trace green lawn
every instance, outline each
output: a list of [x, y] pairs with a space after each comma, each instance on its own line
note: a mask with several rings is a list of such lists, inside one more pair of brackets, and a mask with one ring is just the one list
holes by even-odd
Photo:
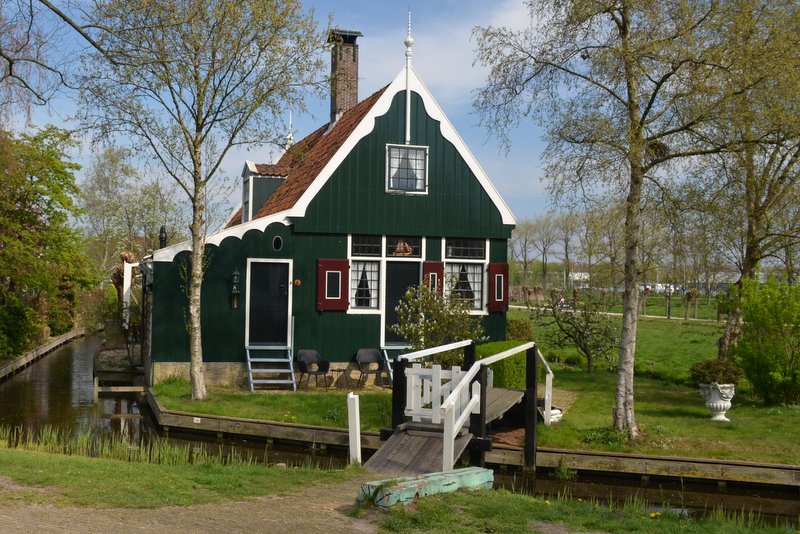
[[[501, 490], [493, 491], [459, 492], [422, 499], [414, 507], [393, 509], [380, 523], [381, 532], [393, 532], [457, 534], [501, 532], [507, 534], [538, 532], [608, 532], [654, 534], [712, 534], [793, 533], [797, 531], [792, 525], [782, 524], [773, 526], [748, 513], [725, 513], [718, 511], [696, 518], [684, 515], [636, 501], [608, 505], [566, 497], [549, 499]], [[553, 524], [568, 527], [563, 530]]]
[[[700, 360], [716, 358], [716, 343], [724, 328], [724, 324], [710, 321], [693, 321], [640, 318], [638, 322], [635, 370], [637, 376], [659, 378], [674, 383], [686, 383], [689, 379], [689, 367]], [[568, 363], [585, 368], [585, 361], [574, 348], [561, 348], [548, 345], [548, 337], [545, 328], [533, 325], [533, 338], [547, 360], [556, 363]], [[526, 310], [511, 309], [508, 316], [520, 319], [529, 319], [530, 315]], [[616, 351], [610, 356], [616, 362]], [[621, 318], [616, 319], [621, 327]]]
[[[648, 297], [646, 303], [644, 315], [650, 316], [667, 317], [667, 301], [663, 294], [656, 294]], [[709, 298], [704, 296], [700, 300], [697, 310], [697, 319], [708, 320], [716, 320], [717, 316], [717, 301], [716, 297]], [[674, 295], [670, 300], [670, 317], [673, 319], [683, 319], [685, 314], [685, 302], [682, 295]], [[604, 302], [604, 311], [612, 313], [622, 313], [622, 292], [616, 294], [616, 299], [610, 294], [606, 294]], [[689, 319], [694, 318], [694, 304], [693, 303], [689, 311]], [[513, 302], [512, 304], [520, 306], [524, 306], [525, 302]], [[535, 305], [532, 301], [530, 305]]]
[[558, 366], [554, 370], [556, 387], [573, 393], [576, 399], [567, 411], [561, 422], [550, 427], [539, 426], [538, 440], [539, 446], [559, 448], [608, 450], [667, 456], [697, 457], [770, 462], [796, 465], [800, 464], [800, 450], [796, 446], [796, 429], [800, 427], [800, 408], [769, 408], [748, 398], [744, 393], [734, 396], [732, 409], [728, 413], [731, 423], [718, 423], [710, 421], [710, 414], [696, 388], [639, 377], [635, 383], [637, 422], [646, 436], [642, 442], [631, 445], [608, 431], [614, 402], [616, 374], [606, 372], [590, 375], [580, 370]]
[[[192, 401], [188, 381], [180, 379], [171, 379], [155, 386], [154, 393], [167, 409], [211, 415], [218, 415], [342, 428], [347, 428], [347, 392], [343, 390], [282, 391], [252, 394], [245, 390], [236, 390], [228, 388], [209, 388], [208, 397], [202, 401]], [[388, 389], [384, 391], [359, 391], [362, 429], [367, 430], [378, 430], [391, 424], [391, 393]]]
[[[271, 494], [285, 494], [301, 486], [343, 481], [358, 474], [359, 470], [327, 470], [304, 468], [287, 468], [268, 467], [263, 464], [239, 465], [177, 465], [130, 463], [121, 461], [0, 448], [0, 464], [2, 476], [29, 487], [21, 496], [27, 502], [55, 503], [60, 506], [82, 506], [102, 508], [153, 508], [167, 506], [187, 506]], [[0, 487], [0, 499], [21, 497]], [[39, 488], [46, 487], [56, 491], [42, 492]]]

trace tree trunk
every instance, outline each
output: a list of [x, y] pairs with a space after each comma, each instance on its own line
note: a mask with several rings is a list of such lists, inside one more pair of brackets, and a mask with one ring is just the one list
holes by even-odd
[[641, 123], [641, 112], [638, 106], [639, 90], [637, 67], [631, 59], [629, 33], [631, 21], [630, 7], [624, 6], [619, 26], [623, 49], [627, 53], [624, 59], [628, 106], [628, 161], [630, 166], [629, 189], [625, 205], [624, 238], [624, 282], [622, 327], [618, 365], [618, 375], [614, 413], [614, 425], [616, 429], [627, 432], [630, 439], [636, 439], [640, 436], [635, 419], [634, 402], [634, 366], [639, 300], [638, 278], [640, 274], [639, 255], [639, 233], [642, 189], [645, 172], [643, 164], [645, 155], [645, 141]]
[[624, 287], [623, 300], [623, 315], [618, 364], [618, 375], [614, 416], [614, 426], [619, 430], [627, 432], [632, 440], [639, 437], [638, 427], [635, 420], [634, 401], [634, 367], [639, 300], [638, 279], [639, 270], [638, 251], [640, 204], [643, 174], [641, 166], [631, 164], [631, 180], [629, 194], [626, 202], [625, 239]]
[[198, 400], [206, 398], [207, 394], [204, 374], [202, 344], [201, 319], [201, 296], [203, 273], [204, 241], [203, 215], [204, 211], [204, 188], [197, 184], [192, 202], [192, 222], [190, 227], [192, 243], [191, 262], [188, 284], [188, 297], [189, 301], [188, 320], [189, 345], [190, 353], [190, 374], [192, 394], [192, 399]]

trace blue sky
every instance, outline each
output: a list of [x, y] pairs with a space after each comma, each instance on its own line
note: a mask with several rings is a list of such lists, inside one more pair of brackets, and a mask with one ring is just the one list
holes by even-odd
[[[412, 30], [415, 41], [413, 63], [415, 69], [519, 220], [530, 218], [548, 211], [550, 203], [541, 180], [542, 172], [541, 152], [544, 146], [541, 140], [541, 132], [530, 119], [524, 119], [521, 126], [511, 132], [512, 146], [508, 153], [502, 152], [498, 143], [485, 128], [478, 126], [479, 120], [472, 107], [472, 94], [486, 80], [487, 70], [473, 65], [476, 45], [471, 32], [476, 25], [493, 25], [517, 27], [528, 23], [528, 12], [522, 0], [500, 0], [489, 2], [482, 0], [415, 0], [410, 3], [412, 12]], [[317, 19], [324, 25], [330, 15], [333, 27], [361, 31], [359, 63], [359, 97], [364, 98], [391, 81], [404, 65], [408, 9], [409, 3], [369, 0], [305, 0], [304, 5], [315, 10]], [[293, 116], [294, 139], [298, 140], [328, 121], [329, 101], [315, 98], [308, 102], [311, 115]], [[239, 177], [246, 158], [264, 164], [273, 160], [270, 148], [266, 146], [260, 150], [235, 151], [228, 155], [221, 170], [226, 177]], [[74, 108], [70, 101], [54, 102], [49, 113], [38, 112], [33, 116], [37, 126], [52, 122], [69, 127], [57, 114]], [[84, 166], [88, 163], [91, 150], [87, 148], [74, 158]], [[234, 192], [229, 200], [231, 204], [238, 202], [239, 194]]]

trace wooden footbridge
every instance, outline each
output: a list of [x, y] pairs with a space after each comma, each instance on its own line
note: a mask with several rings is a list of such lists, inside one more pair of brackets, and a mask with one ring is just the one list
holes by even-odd
[[[470, 464], [484, 467], [484, 453], [491, 450], [491, 439], [486, 434], [486, 425], [501, 418], [514, 405], [525, 402], [526, 439], [535, 442], [537, 362], [539, 356], [534, 343], [528, 343], [475, 362], [474, 342], [464, 341], [400, 356], [394, 363], [393, 406], [393, 430], [382, 432], [382, 438], [389, 438], [364, 465], [365, 469], [376, 473], [394, 476], [419, 474], [442, 471], [452, 471], [455, 461], [470, 447]], [[527, 353], [526, 390], [514, 390], [491, 387], [488, 370], [488, 365], [523, 352]], [[438, 364], [428, 368], [413, 362], [438, 353], [464, 348], [466, 370], [454, 365], [451, 370], [444, 370]], [[550, 390], [552, 386], [552, 373], [547, 367], [547, 388], [543, 413], [546, 424], [550, 422]], [[530, 465], [534, 465], [534, 459], [529, 457]]]

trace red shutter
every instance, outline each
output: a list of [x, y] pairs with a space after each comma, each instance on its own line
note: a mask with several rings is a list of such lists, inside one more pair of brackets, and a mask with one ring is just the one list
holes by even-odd
[[437, 261], [425, 261], [423, 264], [423, 283], [425, 283], [436, 288], [437, 292], [441, 295], [443, 293], [444, 283], [444, 263]]
[[487, 306], [489, 312], [505, 312], [508, 308], [508, 264], [504, 263], [490, 263], [488, 267], [489, 280], [488, 283], [488, 302]]
[[345, 259], [318, 259], [317, 268], [317, 311], [345, 311], [348, 309], [349, 297], [349, 261]]

